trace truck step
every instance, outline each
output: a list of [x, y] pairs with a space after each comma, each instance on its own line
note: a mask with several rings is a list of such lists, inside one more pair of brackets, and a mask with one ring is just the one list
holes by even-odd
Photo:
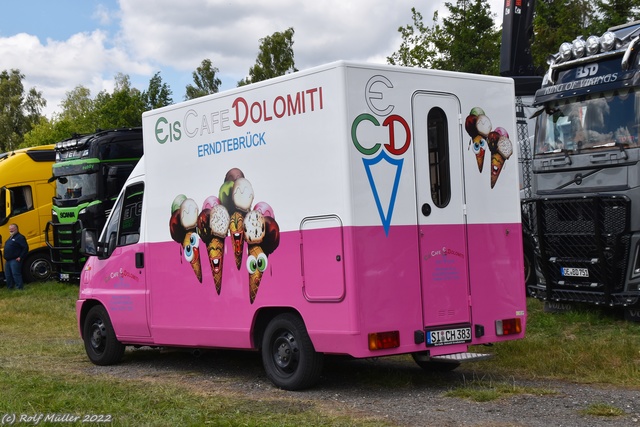
[[430, 359], [435, 361], [452, 362], [464, 362], [473, 361], [486, 360], [492, 358], [494, 354], [478, 353], [466, 352], [464, 353], [459, 353], [451, 354], [447, 355], [435, 356], [430, 357]]

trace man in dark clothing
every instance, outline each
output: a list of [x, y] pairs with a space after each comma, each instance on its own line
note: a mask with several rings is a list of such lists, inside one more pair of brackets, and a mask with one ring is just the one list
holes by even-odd
[[15, 224], [10, 224], [9, 227], [10, 236], [7, 240], [4, 246], [5, 270], [5, 276], [8, 288], [11, 289], [15, 288], [19, 289], [23, 289], [22, 266], [22, 262], [27, 254], [28, 252], [28, 244], [24, 236], [19, 233], [18, 226]]

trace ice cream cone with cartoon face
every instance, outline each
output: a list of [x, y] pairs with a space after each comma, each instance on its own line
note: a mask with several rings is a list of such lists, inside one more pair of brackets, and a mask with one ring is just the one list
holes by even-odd
[[199, 282], [202, 282], [202, 274], [200, 257], [199, 250], [199, 242], [200, 240], [196, 230], [188, 231], [187, 232], [184, 239], [182, 244], [183, 246], [184, 256], [187, 261], [190, 262], [192, 268]]
[[249, 245], [249, 248], [247, 260], [247, 268], [249, 272], [249, 295], [251, 304], [255, 301], [262, 277], [262, 276], [268, 265], [268, 260], [266, 255], [260, 245]]
[[244, 237], [244, 215], [240, 212], [236, 211], [231, 215], [230, 219], [229, 230], [231, 237], [233, 245], [236, 266], [239, 271], [242, 264], [243, 255]]
[[501, 136], [498, 141], [496, 149], [492, 154], [491, 161], [491, 187], [493, 189], [504, 166], [505, 161], [512, 155], [513, 151], [512, 144], [508, 137]]
[[174, 198], [171, 209], [172, 212], [169, 224], [170, 233], [173, 240], [181, 244], [181, 252], [184, 257], [191, 265], [198, 280], [202, 283], [202, 277], [199, 253], [199, 245], [200, 239], [196, 230], [196, 226], [198, 217], [198, 207], [195, 201], [186, 197], [185, 195], [181, 194]]
[[250, 302], [253, 303], [256, 297], [263, 273], [266, 269], [267, 265], [267, 256], [260, 245], [263, 241], [266, 232], [265, 219], [262, 213], [257, 210], [252, 210], [244, 217], [244, 236], [249, 248], [249, 252], [246, 264], [249, 275], [249, 290]]
[[479, 171], [482, 172], [483, 168], [486, 149], [486, 142], [485, 138], [481, 135], [476, 135], [472, 141], [472, 148], [475, 155]]
[[222, 205], [216, 205], [211, 210], [209, 220], [209, 225], [211, 232], [211, 238], [207, 244], [207, 251], [211, 267], [217, 294], [221, 293], [223, 265], [224, 255], [224, 242], [229, 230], [230, 218], [227, 209]]

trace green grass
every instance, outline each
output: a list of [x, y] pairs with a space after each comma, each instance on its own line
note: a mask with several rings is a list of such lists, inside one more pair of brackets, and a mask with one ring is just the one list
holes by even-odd
[[625, 414], [624, 410], [607, 404], [601, 403], [591, 405], [587, 408], [579, 412], [585, 415], [605, 417], [614, 417], [626, 415]]
[[[85, 414], [111, 414], [114, 425], [153, 426], [157, 425], [276, 426], [310, 426], [314, 425], [359, 426], [385, 425], [389, 421], [360, 414], [338, 414], [330, 404], [304, 399], [304, 395], [271, 390], [264, 394], [232, 392], [222, 384], [236, 381], [223, 376], [221, 387], [197, 388], [183, 378], [200, 377], [211, 368], [208, 361], [192, 366], [193, 356], [182, 353], [158, 355], [159, 351], [141, 351], [129, 357], [139, 363], [149, 363], [148, 373], [127, 376], [110, 374], [108, 368], [96, 368], [88, 361], [77, 328], [74, 308], [78, 290], [76, 285], [49, 283], [28, 285], [23, 292], [0, 290], [0, 417], [6, 413]], [[339, 383], [341, 377], [348, 376], [351, 386], [394, 390], [427, 387], [442, 388], [445, 395], [482, 402], [520, 394], [545, 395], [554, 391], [520, 386], [517, 379], [552, 379], [638, 388], [640, 384], [640, 324], [624, 321], [619, 315], [592, 307], [580, 307], [569, 313], [553, 314], [543, 312], [541, 301], [529, 299], [526, 339], [471, 349], [496, 354], [491, 360], [463, 364], [458, 374], [432, 375], [424, 373], [405, 357], [367, 361], [357, 364], [339, 359], [327, 362], [325, 384]], [[226, 363], [234, 368], [239, 382], [250, 380], [261, 371], [259, 357], [249, 356], [228, 357]], [[583, 410], [584, 414], [594, 416], [616, 416], [620, 409], [607, 405], [593, 405]], [[156, 371], [157, 364], [169, 363], [184, 367], [183, 371]], [[250, 373], [243, 375], [247, 363], [252, 365]]]
[[526, 339], [500, 343], [488, 349], [478, 349], [493, 353], [496, 357], [486, 361], [472, 363], [475, 369], [511, 376], [538, 379], [558, 379], [583, 383], [595, 383], [634, 387], [640, 387], [640, 323], [625, 321], [620, 313], [592, 306], [578, 306], [569, 313], [544, 313], [542, 302], [529, 298], [528, 303], [528, 315]]
[[[87, 358], [76, 325], [75, 306], [78, 290], [76, 285], [49, 283], [29, 284], [24, 292], [0, 290], [0, 417], [6, 414], [109, 414], [115, 426], [159, 426], [170, 425], [193, 426], [211, 425], [218, 426], [310, 426], [323, 425], [346, 426], [371, 426], [386, 425], [384, 420], [360, 416], [354, 417], [339, 415], [330, 410], [303, 399], [294, 399], [285, 393], [267, 393], [258, 399], [222, 393], [215, 389], [199, 390], [185, 384], [180, 375], [163, 375], [150, 374], [150, 378], [121, 379], [106, 374], [98, 376]], [[198, 375], [187, 371], [181, 376]], [[64, 425], [81, 425], [77, 422]]]

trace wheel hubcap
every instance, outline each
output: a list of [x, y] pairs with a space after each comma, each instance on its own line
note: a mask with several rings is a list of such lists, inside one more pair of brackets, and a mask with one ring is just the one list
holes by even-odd
[[44, 260], [45, 259], [40, 259], [35, 262], [31, 265], [30, 270], [31, 274], [36, 280], [41, 281], [48, 279], [50, 277], [52, 268], [48, 261]]
[[91, 344], [92, 348], [99, 353], [104, 350], [105, 340], [105, 330], [103, 322], [101, 320], [97, 319], [92, 325]]
[[289, 332], [284, 332], [274, 340], [273, 353], [274, 360], [277, 366], [283, 371], [289, 373], [294, 371], [297, 366], [299, 359], [299, 350], [294, 336]]

